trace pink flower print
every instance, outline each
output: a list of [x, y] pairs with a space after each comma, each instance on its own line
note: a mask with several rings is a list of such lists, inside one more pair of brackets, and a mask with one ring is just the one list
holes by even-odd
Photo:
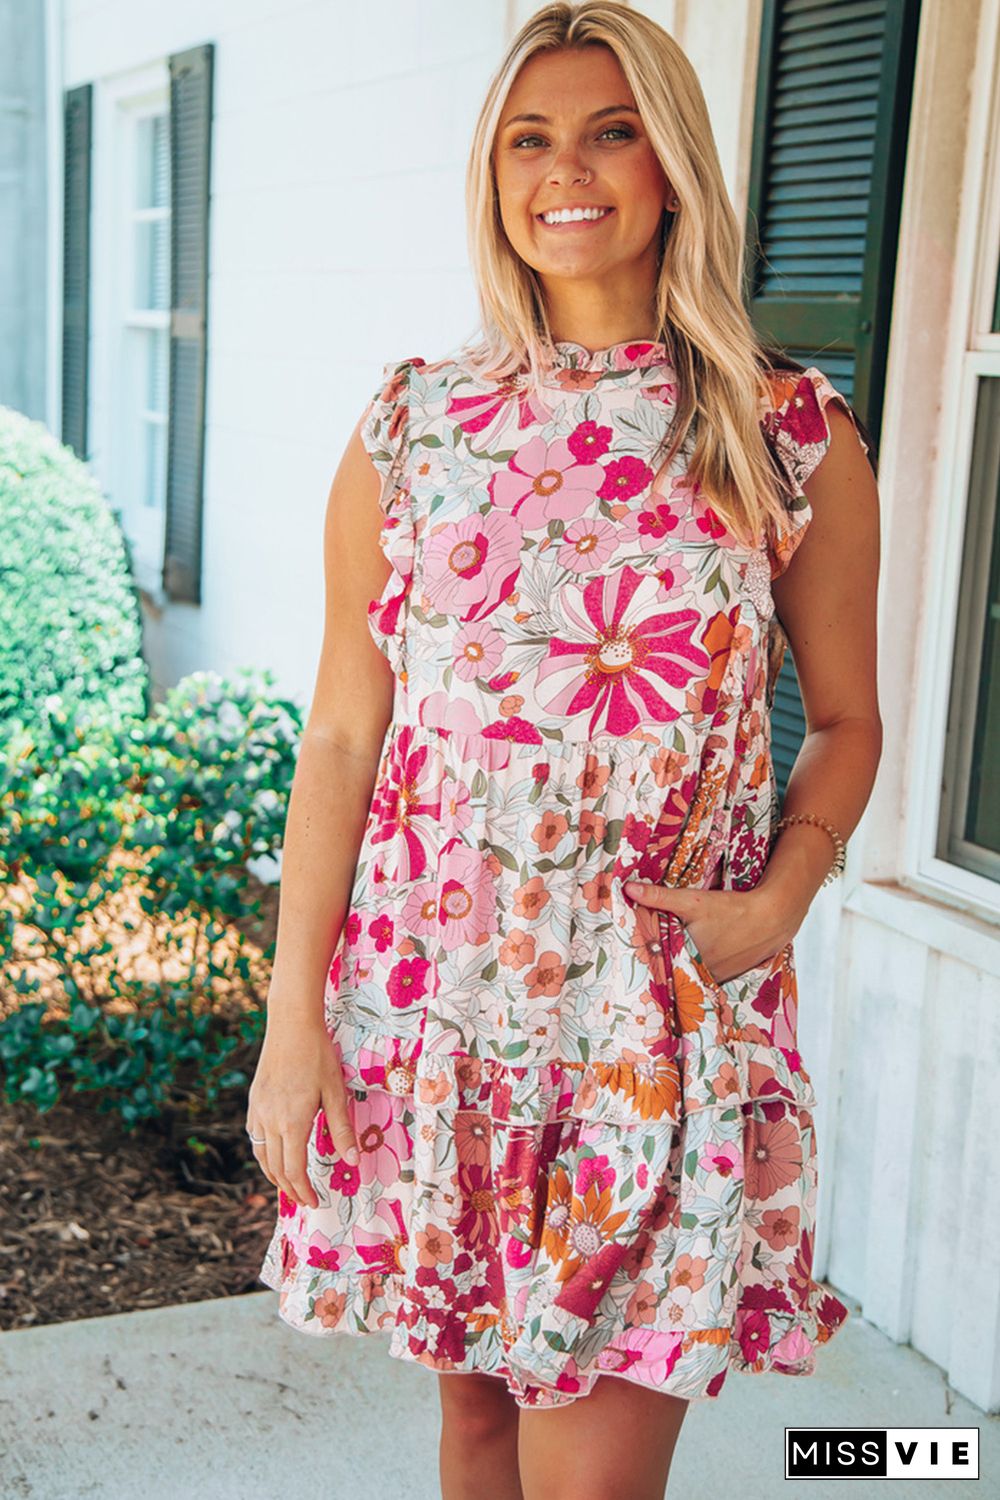
[[650, 484], [654, 476], [653, 471], [645, 461], [632, 455], [611, 460], [605, 467], [603, 481], [597, 492], [599, 498], [607, 500], [626, 500], [639, 493]]
[[575, 459], [580, 463], [594, 462], [600, 458], [608, 451], [613, 434], [612, 428], [598, 424], [593, 421], [583, 421], [567, 436], [567, 443]]
[[612, 1187], [616, 1178], [616, 1172], [610, 1165], [608, 1156], [603, 1154], [584, 1158], [579, 1162], [574, 1190], [582, 1198], [593, 1184], [600, 1192]]
[[637, 1327], [627, 1329], [616, 1337], [597, 1357], [597, 1366], [610, 1370], [633, 1369], [642, 1382], [654, 1387], [661, 1387], [666, 1381], [680, 1356], [685, 1335], [681, 1330], [665, 1332]]
[[371, 806], [378, 823], [371, 835], [372, 845], [389, 842], [397, 861], [396, 878], [401, 881], [419, 878], [427, 868], [429, 843], [436, 831], [440, 816], [440, 792], [434, 778], [434, 769], [427, 746], [413, 745], [413, 727], [408, 725], [401, 729], [396, 739], [381, 789], [381, 795]]
[[306, 1246], [305, 1264], [318, 1269], [331, 1272], [339, 1271], [350, 1254], [348, 1245], [333, 1246], [327, 1237], [319, 1231], [310, 1236]]
[[376, 917], [369, 925], [368, 930], [373, 942], [374, 951], [384, 953], [392, 947], [394, 935], [394, 924], [389, 914], [383, 913]]
[[743, 1175], [743, 1153], [731, 1142], [718, 1146], [710, 1141], [705, 1144], [697, 1165], [706, 1172], [716, 1172], [727, 1179], [740, 1180]]
[[364, 1101], [356, 1104], [356, 1136], [360, 1152], [360, 1169], [362, 1181], [366, 1185], [377, 1181], [385, 1188], [398, 1181], [402, 1162], [408, 1159], [412, 1152], [412, 1141], [394, 1106], [393, 1097], [377, 1090], [370, 1090], [365, 1094]]
[[661, 493], [653, 491], [647, 496], [640, 508], [629, 510], [620, 522], [620, 530], [623, 537], [636, 542], [644, 551], [662, 550], [680, 528], [681, 517], [677, 509]]
[[492, 722], [484, 727], [483, 734], [486, 739], [500, 740], [510, 744], [526, 744], [541, 745], [544, 740], [536, 725], [516, 715]]
[[601, 518], [574, 520], [565, 530], [557, 555], [557, 560], [561, 566], [572, 572], [592, 571], [606, 563], [619, 546], [619, 534], [611, 523]]
[[510, 516], [492, 510], [485, 515], [473, 514], [430, 533], [424, 545], [423, 591], [432, 609], [447, 615], [456, 615], [465, 620], [480, 619], [498, 607], [513, 591], [520, 568], [521, 528]]
[[472, 822], [472, 812], [470, 806], [471, 793], [466, 781], [451, 777], [445, 777], [442, 782], [441, 793], [441, 823], [450, 836], [460, 833]]
[[547, 525], [551, 519], [573, 520], [589, 509], [604, 472], [599, 464], [577, 464], [566, 440], [561, 438], [548, 443], [540, 436], [535, 436], [519, 449], [508, 462], [508, 469], [495, 471], [487, 486], [497, 510], [515, 515], [525, 531]]
[[693, 576], [692, 571], [674, 558], [668, 558], [659, 562], [655, 569], [655, 575], [659, 583], [657, 599], [664, 602], [687, 593]]
[[464, 699], [454, 698], [444, 691], [429, 694], [419, 702], [420, 723], [449, 731], [453, 738], [453, 747], [456, 754], [463, 762], [471, 762], [485, 770], [504, 769], [510, 762], [510, 752], [504, 738], [495, 736], [487, 737], [486, 729], [471, 702]]
[[388, 1221], [389, 1235], [380, 1235], [358, 1225], [354, 1232], [355, 1244], [359, 1257], [370, 1272], [380, 1272], [385, 1275], [398, 1274], [403, 1270], [408, 1243], [408, 1237], [401, 1207], [396, 1199], [381, 1197], [376, 1206], [374, 1215]]
[[512, 375], [499, 380], [486, 391], [473, 395], [449, 398], [445, 416], [456, 420], [465, 435], [483, 433], [498, 417], [505, 423], [511, 406], [516, 404], [518, 429], [522, 429], [550, 419], [552, 412], [539, 397], [526, 389], [522, 390], [518, 376]]
[[455, 675], [465, 681], [473, 681], [481, 677], [487, 677], [496, 672], [504, 653], [504, 640], [498, 631], [489, 623], [479, 622], [465, 625], [455, 634], [452, 645]]
[[487, 856], [454, 842], [443, 851], [439, 879], [439, 917], [442, 945], [448, 953], [464, 945], [477, 946], [498, 930], [496, 879], [489, 866]]
[[772, 1361], [777, 1365], [796, 1365], [809, 1358], [812, 1353], [814, 1346], [801, 1328], [797, 1326], [792, 1328], [776, 1343], [771, 1351]]
[[401, 959], [393, 966], [386, 981], [386, 992], [391, 1006], [398, 1009], [405, 1009], [419, 1003], [427, 993], [427, 977], [431, 967], [430, 961], [418, 956]]
[[[648, 613], [656, 600], [658, 580], [626, 566], [611, 575], [594, 577], [583, 590], [565, 589], [560, 604], [571, 627], [575, 627], [575, 639], [554, 637], [536, 675], [540, 684], [552, 679], [555, 690], [545, 706], [549, 712], [571, 717], [591, 709], [588, 737], [604, 732], [625, 736], [644, 722], [663, 724], [675, 720], [681, 712], [676, 699], [696, 672], [707, 673], [711, 659], [690, 637], [703, 618], [697, 609]], [[661, 694], [660, 682], [677, 691], [673, 702]]]
[[401, 922], [407, 932], [416, 936], [426, 937], [436, 932], [437, 924], [437, 881], [432, 879], [421, 882], [409, 892], [402, 909]]

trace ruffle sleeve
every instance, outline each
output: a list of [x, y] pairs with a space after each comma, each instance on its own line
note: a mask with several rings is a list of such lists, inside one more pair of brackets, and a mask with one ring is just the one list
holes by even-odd
[[[835, 398], [851, 416], [848, 401], [819, 368], [811, 365], [804, 372], [775, 370], [768, 378], [772, 396], [765, 404], [762, 426], [783, 471], [789, 480], [791, 494], [786, 503], [786, 515], [780, 523], [770, 522], [767, 534], [767, 548], [772, 580], [783, 574], [804, 537], [813, 515], [803, 487], [828, 451], [832, 436], [826, 414], [828, 403]], [[855, 428], [865, 453], [869, 447]]]
[[397, 675], [405, 678], [405, 613], [412, 580], [415, 546], [415, 529], [410, 496], [409, 459], [409, 417], [411, 394], [411, 373], [426, 363], [419, 356], [385, 364], [380, 384], [361, 418], [360, 433], [365, 449], [382, 480], [379, 502], [383, 517], [379, 543], [393, 569], [380, 596], [368, 603], [368, 623], [373, 637]]

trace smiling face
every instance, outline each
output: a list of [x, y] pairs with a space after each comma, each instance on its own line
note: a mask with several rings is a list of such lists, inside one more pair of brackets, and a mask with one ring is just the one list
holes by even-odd
[[[508, 94], [494, 147], [494, 164], [502, 223], [513, 250], [545, 280], [569, 279], [613, 285], [637, 277], [651, 288], [655, 281], [662, 214], [672, 191], [643, 126], [617, 56], [605, 45], [593, 44], [578, 49], [536, 53], [521, 69]], [[546, 222], [551, 210], [585, 210], [562, 222]]]

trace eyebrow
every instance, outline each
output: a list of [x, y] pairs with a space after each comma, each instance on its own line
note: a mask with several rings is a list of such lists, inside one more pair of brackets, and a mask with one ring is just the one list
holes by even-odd
[[[631, 113], [638, 115], [639, 111], [634, 106], [627, 104], [619, 104], [596, 111], [587, 118], [591, 120], [596, 120], [612, 114]], [[518, 122], [551, 124], [549, 117], [535, 113], [525, 113], [508, 118], [504, 123], [503, 128]]]

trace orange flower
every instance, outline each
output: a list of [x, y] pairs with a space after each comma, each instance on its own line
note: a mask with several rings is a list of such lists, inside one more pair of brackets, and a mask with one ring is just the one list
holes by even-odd
[[540, 955], [537, 965], [525, 975], [526, 994], [530, 998], [537, 998], [540, 994], [554, 999], [560, 995], [565, 982], [566, 966], [560, 960], [559, 954], [554, 951], [546, 951]]
[[769, 1199], [782, 1188], [796, 1181], [800, 1176], [803, 1164], [801, 1135], [796, 1125], [786, 1118], [775, 1121], [758, 1121], [751, 1118], [746, 1120], [745, 1153], [745, 1190], [748, 1198], [759, 1200]]
[[542, 876], [534, 876], [514, 891], [514, 914], [520, 917], [529, 918], [536, 917], [549, 900]]
[[569, 823], [565, 814], [549, 810], [542, 813], [539, 821], [531, 832], [531, 836], [538, 846], [540, 852], [549, 852], [556, 847], [568, 831]]
[[522, 929], [513, 929], [499, 947], [499, 961], [507, 967], [517, 970], [534, 961], [536, 941], [533, 935], [527, 934]]

